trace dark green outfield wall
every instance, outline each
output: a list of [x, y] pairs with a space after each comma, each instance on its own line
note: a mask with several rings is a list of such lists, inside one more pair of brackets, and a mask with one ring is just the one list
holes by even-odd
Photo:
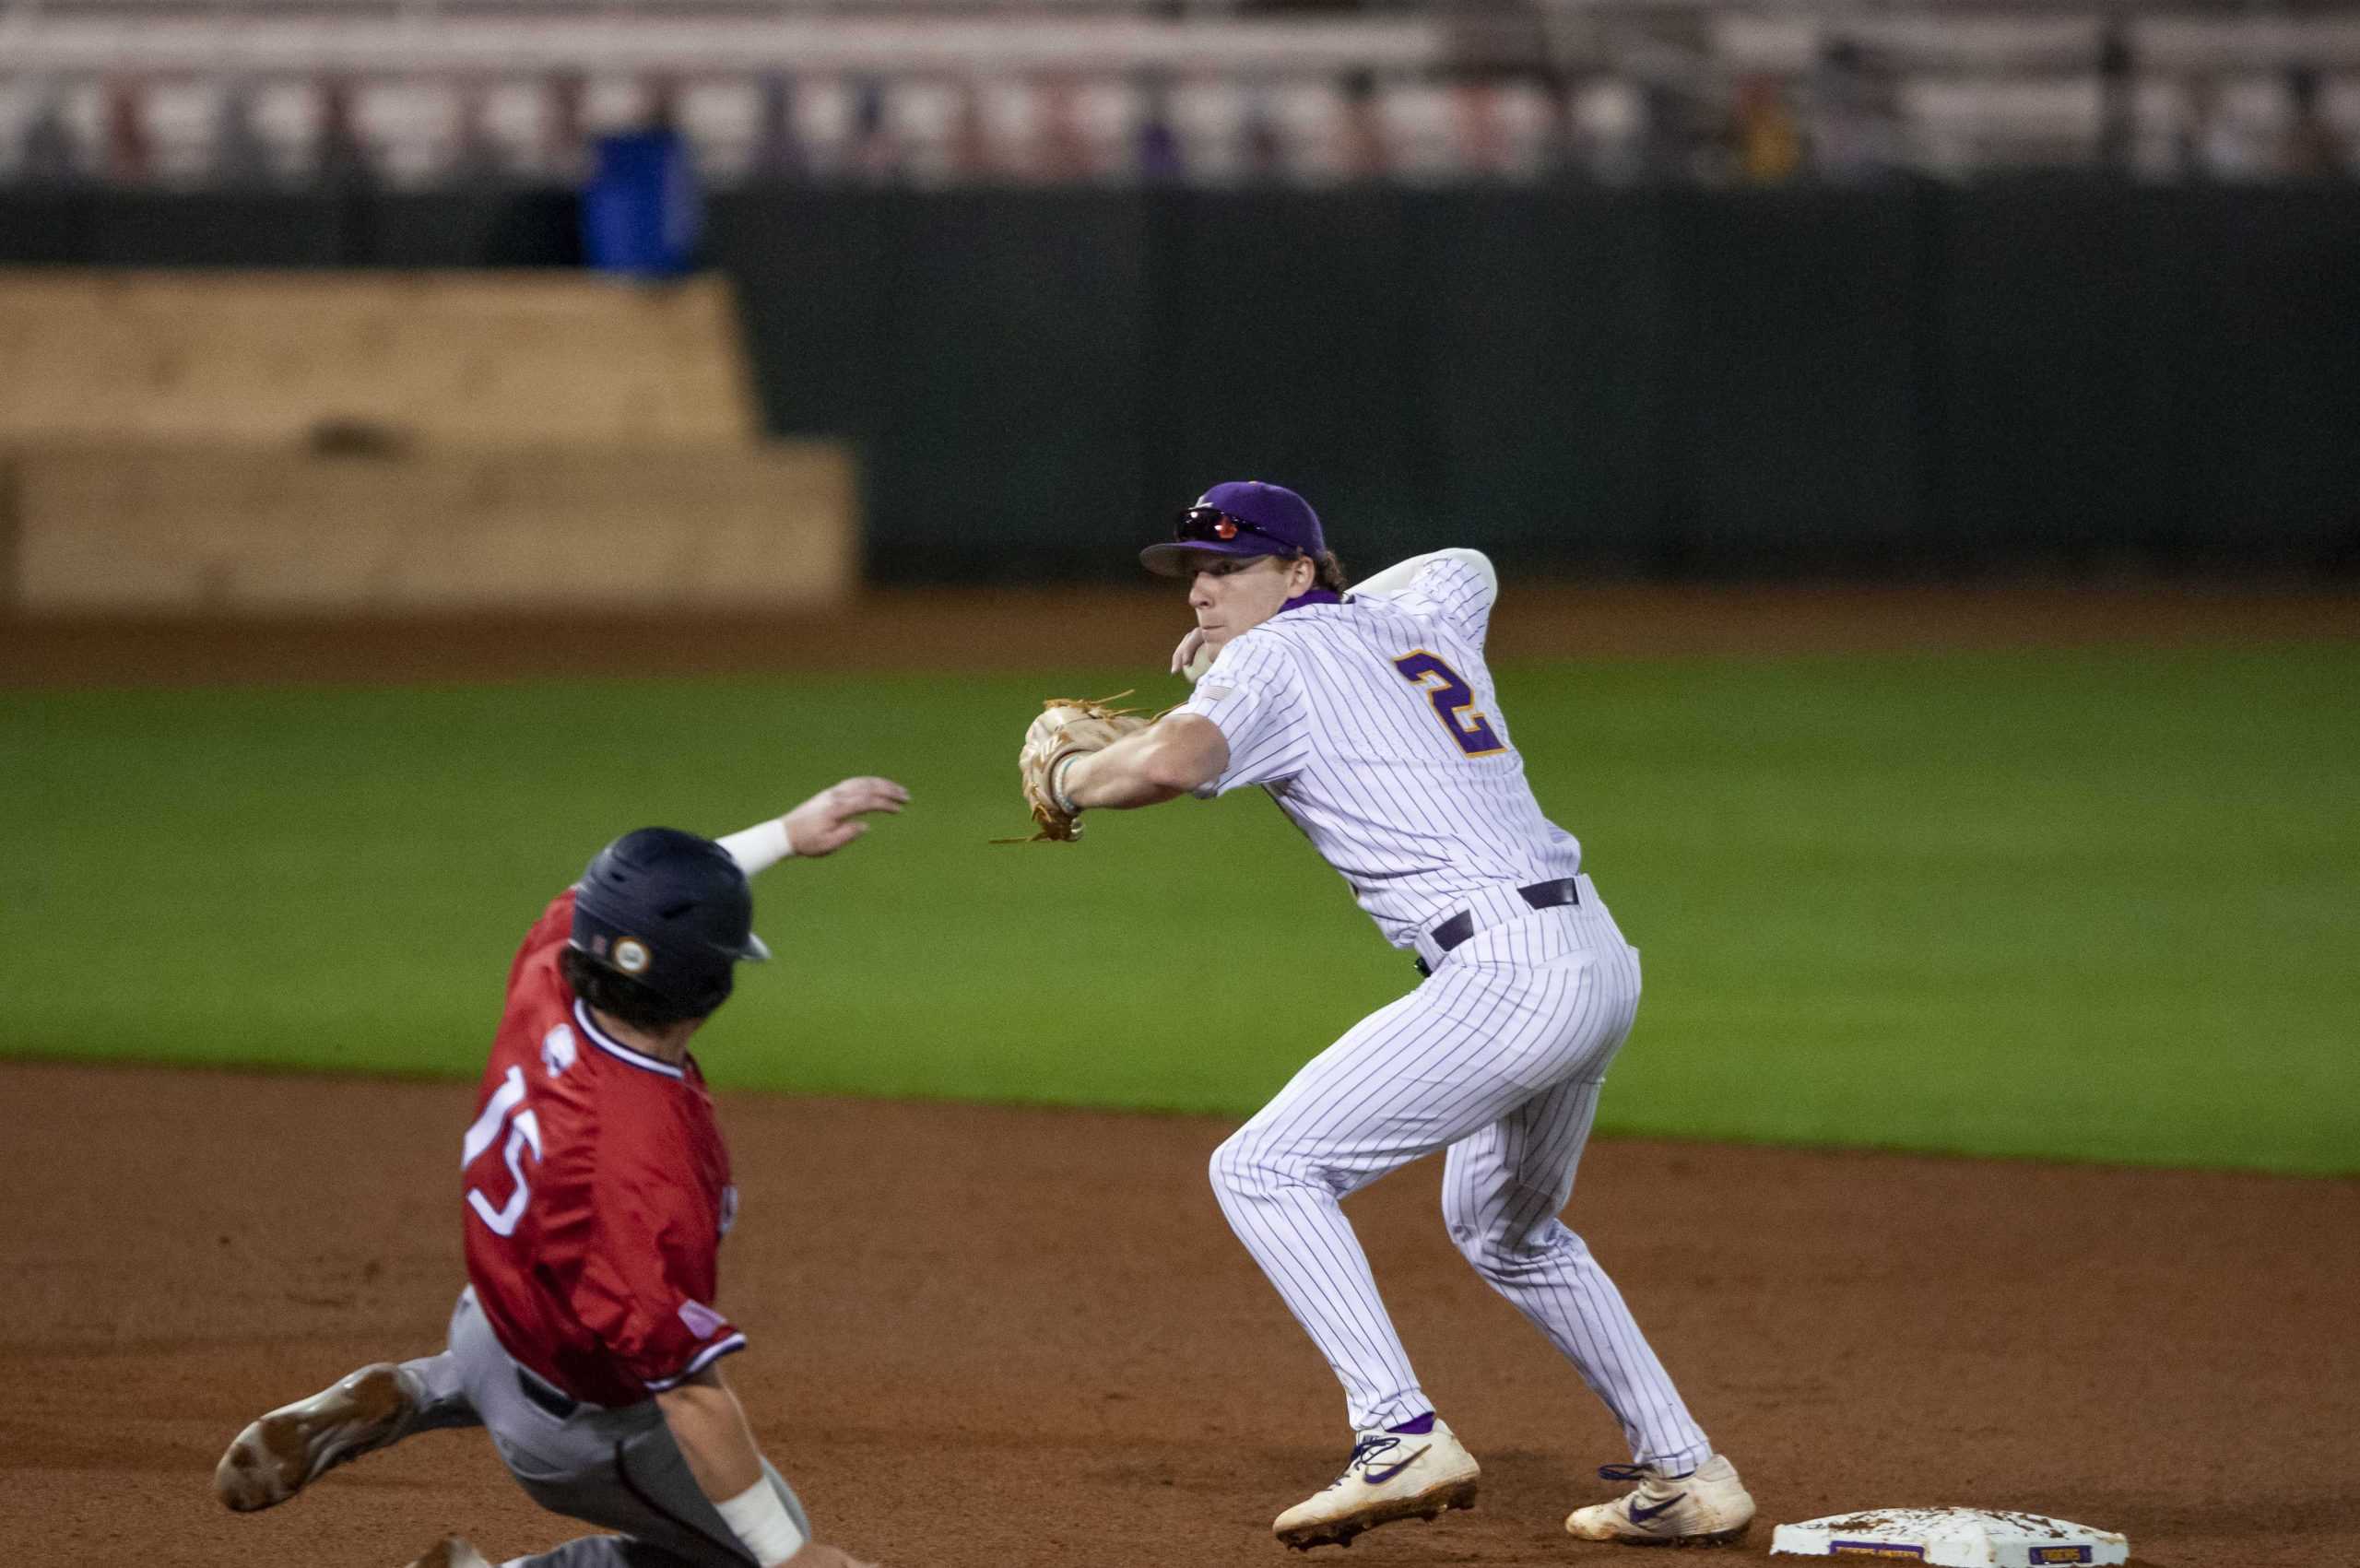
[[[1254, 474], [1310, 493], [1349, 557], [1372, 563], [1443, 536], [1482, 545], [1515, 565], [1669, 575], [2360, 569], [2360, 189], [2160, 190], [2047, 184], [1840, 192], [914, 193], [791, 189], [716, 196], [708, 214], [711, 259], [738, 279], [768, 416], [775, 429], [849, 436], [863, 453], [875, 571], [900, 578], [1123, 572], [1122, 545], [1215, 478]], [[246, 196], [0, 195], [0, 261], [123, 265], [545, 265], [573, 259], [572, 204], [562, 195]]]

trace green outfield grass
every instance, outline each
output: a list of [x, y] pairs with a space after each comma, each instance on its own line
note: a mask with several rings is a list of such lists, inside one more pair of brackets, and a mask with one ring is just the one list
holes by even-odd
[[[607, 837], [650, 820], [725, 832], [851, 771], [893, 773], [916, 792], [913, 810], [834, 860], [784, 866], [759, 884], [758, 922], [783, 961], [749, 974], [699, 1050], [722, 1085], [1248, 1113], [1330, 1037], [1414, 979], [1275, 809], [1256, 796], [1094, 819], [1082, 846], [989, 847], [1026, 825], [1013, 791], [1015, 741], [1040, 692], [1140, 685], [1135, 672], [1067, 671], [1031, 678], [885, 678], [405, 690], [71, 693], [0, 695], [2, 1052], [471, 1076], [496, 1016], [506, 961], [525, 925]], [[1589, 869], [1646, 960], [1646, 1003], [1603, 1103], [1606, 1131], [2336, 1173], [2360, 1168], [2360, 645], [1533, 665], [1502, 671], [1502, 696], [1547, 808], [1585, 840]]]

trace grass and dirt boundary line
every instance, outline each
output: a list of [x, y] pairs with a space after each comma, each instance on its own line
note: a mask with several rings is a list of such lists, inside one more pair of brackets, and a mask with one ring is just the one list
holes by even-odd
[[[0, 689], [298, 682], [393, 684], [578, 676], [627, 677], [844, 671], [999, 671], [1157, 661], [1189, 622], [1179, 589], [1085, 586], [874, 590], [838, 610], [774, 615], [629, 609], [404, 618], [228, 619], [202, 616], [0, 618]], [[1493, 624], [1494, 663], [1532, 660], [2283, 643], [2360, 639], [2360, 591], [2247, 587], [2003, 587], [1520, 586], [1509, 584]]]

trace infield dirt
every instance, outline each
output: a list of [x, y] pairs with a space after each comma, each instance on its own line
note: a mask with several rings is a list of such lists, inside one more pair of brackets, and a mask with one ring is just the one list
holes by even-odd
[[[2360, 1493], [2349, 1459], [2359, 1416], [2360, 1183], [1604, 1140], [1589, 1151], [1568, 1218], [1613, 1273], [1707, 1429], [1740, 1466], [1763, 1512], [1740, 1560], [1767, 1556], [1770, 1525], [1866, 1506], [1959, 1503], [2024, 1509], [2122, 1530], [2152, 1568], [2346, 1568], [2360, 1561]], [[1203, 1172], [1228, 1123], [1193, 1119], [724, 1095], [744, 1215], [724, 1254], [724, 1302], [753, 1343], [729, 1364], [763, 1442], [828, 1535], [895, 1568], [1246, 1568], [1292, 1561], [1268, 1536], [1270, 1516], [1332, 1479], [1349, 1442], [1335, 1383], [1223, 1225]], [[335, 1473], [282, 1510], [234, 1517], [209, 1496], [211, 1466], [244, 1421], [370, 1360], [434, 1350], [461, 1278], [457, 1144], [472, 1106], [469, 1087], [0, 1063], [0, 1134], [12, 1200], [0, 1212], [1, 1534], [14, 1561], [74, 1568], [250, 1568], [256, 1563], [394, 1568], [450, 1529], [466, 1532], [497, 1561], [578, 1533], [525, 1501], [477, 1432], [435, 1432]], [[1478, 1511], [1365, 1536], [1344, 1562], [1504, 1566], [1630, 1562], [1627, 1550], [1573, 1543], [1559, 1527], [1568, 1507], [1609, 1493], [1590, 1468], [1624, 1457], [1619, 1433], [1567, 1366], [1458, 1260], [1439, 1223], [1437, 1161], [1424, 1161], [1349, 1204], [1429, 1391], [1486, 1467]]]

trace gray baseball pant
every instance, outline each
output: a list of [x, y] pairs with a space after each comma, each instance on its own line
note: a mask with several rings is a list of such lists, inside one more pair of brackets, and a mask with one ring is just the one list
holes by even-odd
[[[745, 1568], [754, 1561], [701, 1490], [654, 1399], [613, 1409], [573, 1402], [515, 1362], [497, 1340], [469, 1289], [462, 1292], [452, 1317], [446, 1350], [400, 1365], [418, 1410], [403, 1432], [481, 1425], [517, 1483], [544, 1509], [622, 1533], [580, 1538], [540, 1554], [511, 1560], [503, 1568]], [[764, 1475], [808, 1540], [812, 1533], [800, 1500], [765, 1459]]]

